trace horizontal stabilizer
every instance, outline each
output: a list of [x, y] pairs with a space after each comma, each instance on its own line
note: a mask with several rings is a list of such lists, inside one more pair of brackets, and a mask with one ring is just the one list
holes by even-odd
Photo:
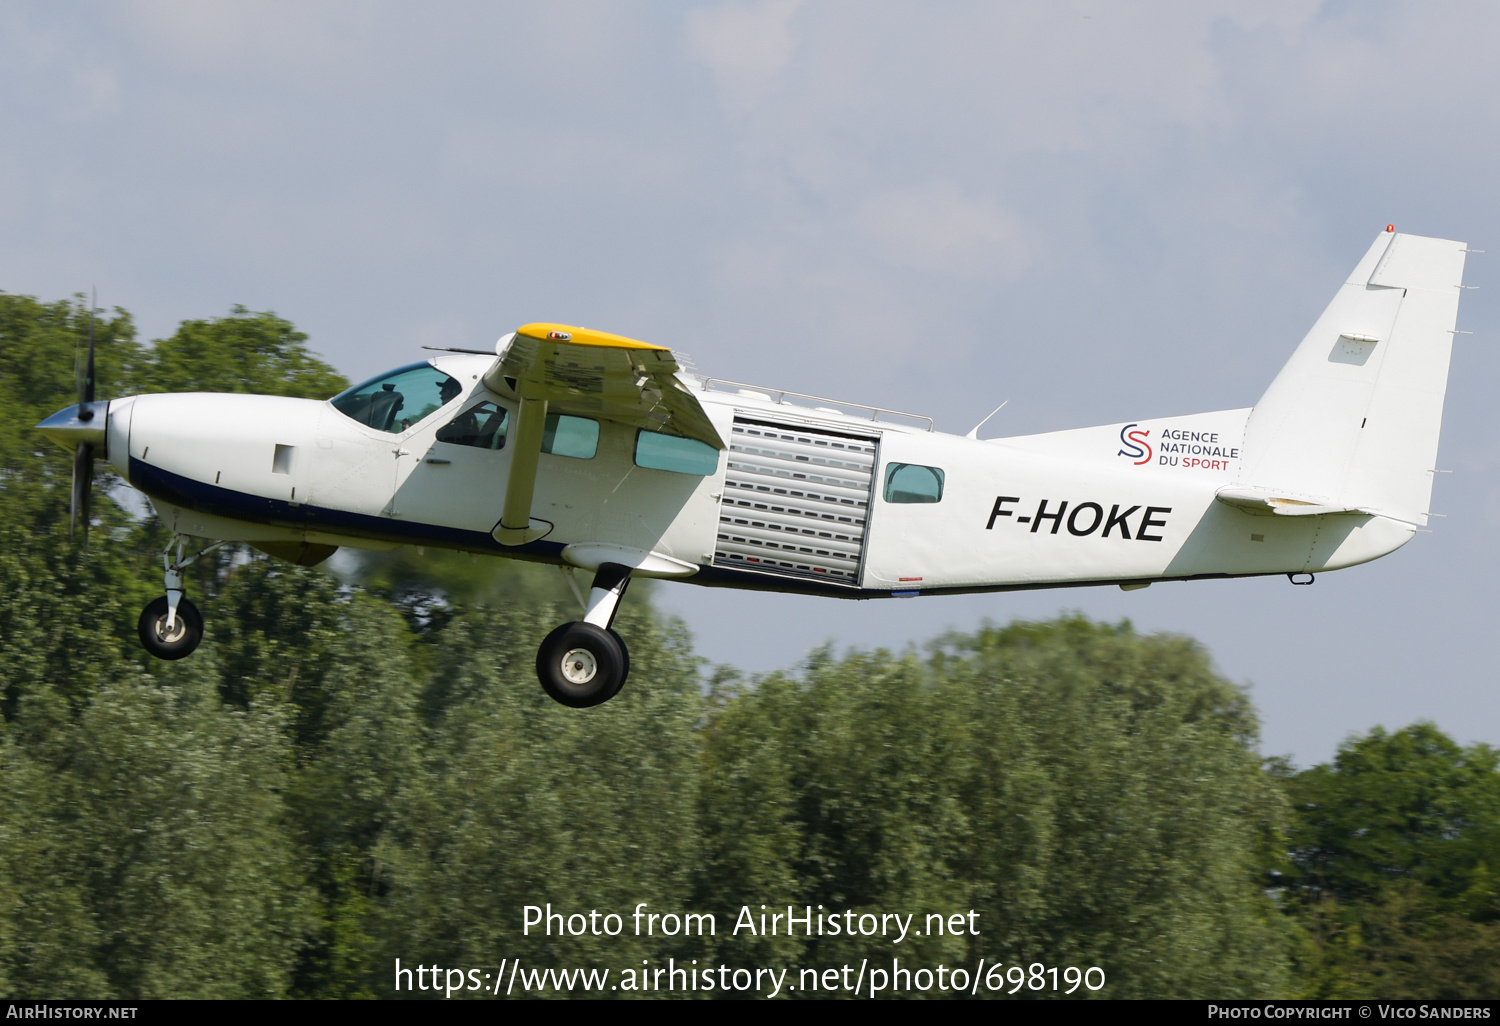
[[1357, 508], [1329, 502], [1320, 502], [1288, 497], [1269, 492], [1238, 487], [1226, 487], [1217, 491], [1216, 498], [1221, 502], [1254, 513], [1265, 513], [1286, 516], [1309, 516], [1327, 514], [1352, 514], [1379, 515], [1378, 511], [1366, 508]]

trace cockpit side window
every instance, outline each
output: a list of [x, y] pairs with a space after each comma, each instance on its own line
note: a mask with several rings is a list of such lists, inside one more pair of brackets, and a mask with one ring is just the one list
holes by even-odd
[[[457, 415], [436, 433], [436, 441], [497, 451], [505, 447], [509, 426], [507, 410], [486, 400], [472, 406]], [[592, 419], [556, 414], [546, 414], [540, 449], [542, 453], [590, 460], [597, 452], [600, 424]]]
[[642, 429], [638, 431], [634, 461], [638, 467], [706, 477], [716, 472], [719, 462], [719, 451], [701, 441]]
[[588, 418], [550, 413], [546, 417], [541, 452], [555, 455], [581, 459], [591, 459], [596, 455], [600, 430], [598, 421]]
[[471, 407], [461, 413], [436, 433], [436, 441], [497, 451], [505, 447], [508, 425], [508, 411], [487, 400]]
[[347, 390], [330, 400], [336, 409], [360, 423], [384, 432], [401, 433], [458, 397], [463, 388], [457, 380], [427, 363], [419, 363], [395, 370]]

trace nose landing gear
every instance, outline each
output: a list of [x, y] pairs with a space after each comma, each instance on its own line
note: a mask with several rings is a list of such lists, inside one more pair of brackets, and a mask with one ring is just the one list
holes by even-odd
[[200, 643], [203, 635], [204, 625], [200, 612], [192, 602], [180, 597], [174, 610], [168, 597], [159, 597], [146, 606], [138, 620], [138, 633], [142, 646], [154, 657], [166, 660], [180, 659], [192, 653]]
[[629, 582], [631, 569], [620, 564], [604, 563], [598, 568], [592, 585], [584, 619], [564, 624], [550, 633], [539, 648], [537, 659], [538, 678], [545, 692], [559, 703], [575, 708], [584, 708], [602, 704], [620, 692], [629, 673], [629, 655], [622, 638], [610, 627]]
[[152, 656], [166, 660], [180, 659], [192, 653], [203, 639], [204, 621], [197, 607], [184, 596], [182, 571], [202, 556], [225, 543], [217, 542], [189, 557], [183, 557], [184, 540], [179, 536], [173, 539], [177, 550], [177, 560], [171, 561], [172, 543], [163, 553], [165, 596], [156, 599], [146, 606], [138, 621], [138, 635], [142, 645]]

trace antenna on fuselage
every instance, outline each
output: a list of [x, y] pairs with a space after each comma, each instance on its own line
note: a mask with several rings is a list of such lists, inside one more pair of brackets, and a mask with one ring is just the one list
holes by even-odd
[[495, 356], [494, 350], [478, 350], [466, 348], [452, 347], [441, 347], [426, 345], [420, 347], [421, 349], [434, 351], [460, 353], [465, 354]]
[[978, 431], [1006, 405], [1008, 404], [1008, 399], [1003, 402], [993, 411], [968, 432], [965, 437], [977, 440]]

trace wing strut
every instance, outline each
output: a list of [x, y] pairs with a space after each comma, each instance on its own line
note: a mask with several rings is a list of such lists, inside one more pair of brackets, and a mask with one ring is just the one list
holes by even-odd
[[530, 515], [546, 421], [548, 400], [523, 397], [519, 401], [516, 433], [500, 523], [491, 534], [501, 545], [518, 546], [540, 538], [552, 529], [546, 521], [533, 520]]
[[697, 399], [678, 378], [679, 367], [670, 349], [619, 336], [561, 324], [537, 323], [524, 325], [504, 341], [494, 365], [484, 374], [484, 385], [493, 392], [515, 394], [520, 401], [502, 515], [491, 535], [503, 546], [521, 546], [547, 535], [553, 525], [530, 516], [549, 408], [559, 414], [613, 422], [629, 428], [672, 434], [699, 441], [721, 451], [728, 448]]

